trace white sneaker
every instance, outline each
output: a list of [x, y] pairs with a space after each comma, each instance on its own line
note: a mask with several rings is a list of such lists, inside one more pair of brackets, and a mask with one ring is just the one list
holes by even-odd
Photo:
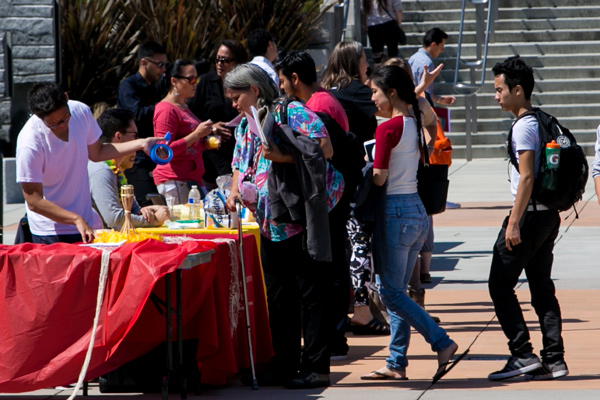
[[461, 204], [457, 203], [453, 203], [448, 201], [446, 201], [446, 209], [457, 209], [461, 208]]

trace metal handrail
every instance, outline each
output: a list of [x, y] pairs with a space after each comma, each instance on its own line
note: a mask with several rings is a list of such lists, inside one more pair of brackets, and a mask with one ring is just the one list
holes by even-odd
[[[491, 33], [492, 19], [492, 11], [495, 5], [494, 0], [469, 0], [472, 4], [479, 5], [488, 4], [488, 8], [486, 26], [486, 32], [484, 46], [483, 56], [475, 61], [465, 61], [461, 59], [462, 39], [464, 28], [464, 21], [466, 9], [466, 0], [462, 0], [462, 4], [461, 17], [459, 29], [459, 35], [456, 59], [455, 72], [453, 85], [456, 92], [460, 94], [472, 94], [477, 92], [483, 85], [485, 81], [485, 71], [487, 60], [489, 38]], [[482, 66], [481, 75], [481, 83], [475, 82], [473, 73], [471, 76], [471, 84], [458, 83], [458, 76], [461, 64], [470, 68], [472, 72], [478, 67]], [[480, 36], [476, 34], [478, 58], [481, 50]]]
[[345, 0], [344, 2], [343, 0], [345, 10], [344, 11], [344, 16], [343, 25], [342, 29], [341, 42], [344, 42], [345, 40], [349, 11], [349, 4], [350, 0]]

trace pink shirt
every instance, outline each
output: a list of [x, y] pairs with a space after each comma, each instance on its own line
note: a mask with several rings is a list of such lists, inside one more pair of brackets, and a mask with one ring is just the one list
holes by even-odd
[[329, 92], [325, 88], [321, 88], [316, 92], [314, 93], [306, 103], [307, 107], [316, 112], [322, 112], [331, 116], [345, 131], [349, 131], [349, 124], [347, 116], [343, 107], [339, 101]]
[[153, 119], [154, 131], [155, 137], [164, 137], [167, 132], [171, 133], [171, 141], [169, 145], [173, 151], [173, 158], [170, 163], [163, 165], [157, 165], [153, 172], [153, 178], [156, 185], [164, 182], [168, 180], [194, 181], [201, 185], [204, 172], [204, 167], [202, 158], [202, 154], [204, 149], [204, 141], [200, 140], [188, 147], [183, 138], [196, 129], [200, 122], [189, 110], [182, 110], [170, 103], [162, 101], [156, 105]]

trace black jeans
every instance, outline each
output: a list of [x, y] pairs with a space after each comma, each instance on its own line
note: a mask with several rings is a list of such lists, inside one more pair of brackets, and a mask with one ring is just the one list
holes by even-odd
[[389, 58], [396, 57], [398, 54], [398, 31], [397, 29], [398, 25], [395, 19], [382, 24], [370, 26], [367, 28], [367, 32], [372, 49], [373, 54], [382, 53], [386, 44]]
[[522, 311], [514, 290], [522, 271], [525, 271], [531, 294], [531, 303], [538, 317], [543, 337], [543, 348], [540, 353], [545, 363], [564, 359], [564, 346], [561, 334], [562, 324], [560, 307], [555, 294], [555, 287], [551, 277], [554, 241], [559, 231], [560, 217], [555, 210], [525, 212], [520, 222], [520, 233], [522, 242], [509, 252], [505, 245], [505, 235], [508, 217], [505, 220], [494, 247], [489, 280], [489, 290], [499, 322], [506, 336], [509, 340], [508, 344], [512, 355], [518, 357], [533, 351], [527, 326], [524, 320]]
[[[299, 371], [303, 371], [330, 374], [330, 345], [331, 335], [334, 330], [334, 321], [331, 316], [330, 293], [332, 279], [330, 270], [323, 267], [324, 263], [314, 261], [303, 249], [301, 233], [277, 243], [261, 236], [261, 257], [267, 293], [269, 316], [274, 352], [275, 354], [269, 365], [270, 370], [284, 377], [289, 377]], [[301, 333], [304, 333], [304, 350], [301, 364]]]
[[347, 354], [349, 347], [345, 336], [346, 331], [350, 301], [351, 285], [349, 259], [347, 255], [349, 246], [348, 233], [346, 226], [350, 211], [349, 201], [343, 197], [329, 214], [329, 223], [332, 257], [332, 263], [323, 263], [323, 268], [331, 269], [333, 276], [333, 281], [330, 291], [330, 304], [332, 308], [333, 318], [335, 323], [334, 332], [332, 333], [331, 350], [339, 355]]

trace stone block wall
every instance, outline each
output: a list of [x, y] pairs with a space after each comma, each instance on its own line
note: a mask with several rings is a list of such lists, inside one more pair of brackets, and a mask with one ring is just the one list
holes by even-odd
[[[54, 5], [56, 0], [0, 0], [0, 39], [3, 43], [0, 47], [0, 141], [9, 142], [15, 138], [14, 129], [10, 128], [12, 123], [23, 123], [19, 121], [14, 121], [15, 111], [22, 115], [24, 93], [14, 93], [14, 91], [25, 90], [29, 84], [37, 82], [52, 81], [56, 80], [56, 44], [54, 30]], [[7, 57], [4, 53], [6, 33], [10, 33], [10, 41], [9, 46], [11, 51], [12, 67], [13, 98], [6, 97], [6, 91], [7, 79], [5, 67], [5, 61]], [[19, 104], [15, 104], [15, 98], [19, 98]]]

